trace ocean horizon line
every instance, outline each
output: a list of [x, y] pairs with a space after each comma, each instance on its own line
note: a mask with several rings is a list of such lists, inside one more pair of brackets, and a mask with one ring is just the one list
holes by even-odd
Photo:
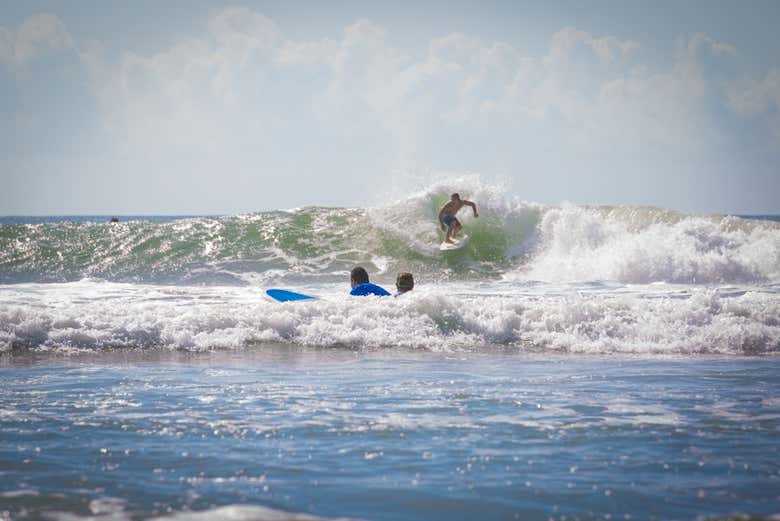
[[[83, 222], [93, 220], [104, 220], [108, 221], [112, 219], [137, 220], [141, 219], [160, 220], [173, 220], [193, 218], [220, 218], [246, 214], [259, 214], [278, 211], [291, 211], [296, 209], [318, 207], [313, 205], [306, 205], [298, 207], [283, 209], [246, 211], [219, 213], [136, 213], [96, 214], [86, 213], [33, 215], [35, 214], [14, 214], [0, 215], [0, 225], [13, 224], [41, 224], [54, 222], [73, 221]], [[745, 219], [780, 221], [780, 213], [752, 213], [712, 212], [692, 213], [679, 211], [680, 214], [691, 216], [712, 216], [735, 217]], [[350, 207], [337, 207], [329, 206], [322, 208], [337, 209], [346, 209]], [[612, 205], [604, 205], [608, 207]]]

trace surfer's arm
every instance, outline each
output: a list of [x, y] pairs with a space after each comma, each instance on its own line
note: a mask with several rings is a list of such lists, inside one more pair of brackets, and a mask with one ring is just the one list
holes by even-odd
[[463, 203], [471, 207], [473, 211], [474, 217], [478, 217], [478, 213], [476, 204], [473, 202], [464, 200]]
[[442, 221], [442, 216], [446, 207], [446, 205], [439, 210], [438, 215], [438, 221], [442, 230], [442, 231], [446, 231], [446, 227]]

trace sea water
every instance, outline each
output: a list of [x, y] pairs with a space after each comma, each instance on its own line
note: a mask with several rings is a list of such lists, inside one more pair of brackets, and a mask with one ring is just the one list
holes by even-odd
[[[700, 519], [748, 515], [766, 519], [780, 514], [780, 225], [774, 219], [682, 214], [656, 208], [547, 206], [516, 200], [478, 181], [463, 178], [452, 186], [442, 183], [380, 208], [337, 209], [312, 207], [224, 217], [122, 218], [3, 219], [0, 235], [0, 515], [14, 519], [321, 519]], [[461, 251], [440, 253], [435, 222], [436, 209], [455, 188], [479, 202], [480, 218], [462, 217], [472, 239]], [[349, 268], [363, 264], [376, 282], [390, 288], [398, 271], [414, 272], [416, 289], [398, 298], [347, 298]], [[319, 299], [281, 304], [263, 295], [271, 286], [312, 294]]]

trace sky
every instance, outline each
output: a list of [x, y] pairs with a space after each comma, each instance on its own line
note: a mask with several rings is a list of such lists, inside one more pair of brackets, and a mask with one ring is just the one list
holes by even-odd
[[359, 207], [380, 205], [385, 199], [467, 173], [506, 187], [507, 195], [544, 204], [629, 205], [657, 206], [689, 213], [780, 214], [780, 1], [489, 1], [474, 2], [268, 1], [229, 3], [198, 0], [114, 1], [10, 1], [0, 3], [0, 215], [229, 214], [313, 205]]

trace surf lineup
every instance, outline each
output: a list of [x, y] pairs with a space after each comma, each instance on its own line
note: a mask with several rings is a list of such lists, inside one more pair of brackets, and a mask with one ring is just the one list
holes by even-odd
[[[445, 234], [444, 240], [439, 247], [440, 251], [451, 251], [461, 249], [468, 241], [468, 235], [462, 234], [463, 226], [455, 215], [465, 206], [471, 207], [474, 218], [479, 217], [476, 203], [465, 199], [461, 199], [459, 193], [453, 193], [450, 198], [441, 208], [438, 213], [437, 218], [441, 229]], [[391, 296], [390, 292], [380, 286], [370, 282], [368, 272], [361, 266], [357, 266], [350, 271], [351, 296]], [[290, 302], [316, 299], [318, 297], [282, 289], [266, 289], [266, 294], [273, 299], [280, 302]], [[398, 297], [412, 290], [414, 286], [413, 274], [406, 272], [402, 272], [397, 276], [396, 285], [397, 291], [394, 296]]]

